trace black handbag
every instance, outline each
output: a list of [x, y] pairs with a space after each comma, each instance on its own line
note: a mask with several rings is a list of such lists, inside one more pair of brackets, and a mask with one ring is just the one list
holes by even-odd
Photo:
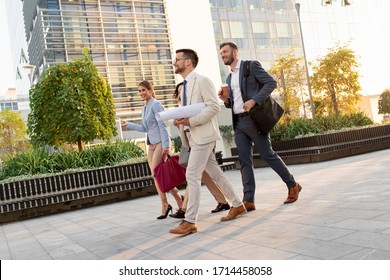
[[284, 109], [269, 95], [260, 105], [255, 105], [249, 112], [250, 116], [254, 122], [259, 132], [263, 134], [268, 134], [278, 122], [281, 117], [282, 117], [284, 113]]
[[[250, 117], [254, 122], [258, 130], [262, 134], [268, 134], [278, 122], [284, 113], [284, 109], [269, 95], [260, 105], [256, 104], [249, 112]], [[244, 72], [245, 84], [247, 81], [247, 79], [250, 75], [250, 61], [244, 61]], [[245, 85], [245, 91], [247, 88], [246, 83]], [[246, 98], [246, 91], [245, 93], [244, 93]]]

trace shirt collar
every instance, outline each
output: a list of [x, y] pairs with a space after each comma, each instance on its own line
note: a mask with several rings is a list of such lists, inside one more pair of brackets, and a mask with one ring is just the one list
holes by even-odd
[[243, 60], [239, 59], [235, 67], [235, 69], [231, 69], [232, 74], [233, 73], [239, 71], [241, 63], [241, 61]]
[[187, 76], [185, 80], [187, 81], [187, 83], [191, 81], [191, 79], [195, 76], [195, 72], [193, 71], [191, 72], [187, 75]]

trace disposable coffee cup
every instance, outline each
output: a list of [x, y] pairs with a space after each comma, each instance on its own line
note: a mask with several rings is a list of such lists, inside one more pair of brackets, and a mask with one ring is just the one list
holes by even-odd
[[229, 88], [228, 84], [222, 84], [221, 87], [222, 91], [222, 95], [225, 97], [229, 95]]

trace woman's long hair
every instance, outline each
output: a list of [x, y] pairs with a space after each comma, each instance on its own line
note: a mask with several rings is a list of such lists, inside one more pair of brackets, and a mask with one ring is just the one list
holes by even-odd
[[183, 83], [184, 82], [181, 82], [177, 84], [174, 92], [173, 95], [176, 100], [180, 100], [181, 96], [179, 96], [180, 92], [179, 94], [179, 89], [181, 85], [182, 87]]

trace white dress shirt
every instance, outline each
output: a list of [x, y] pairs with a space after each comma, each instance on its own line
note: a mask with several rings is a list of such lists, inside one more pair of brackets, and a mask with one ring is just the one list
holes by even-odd
[[244, 103], [242, 97], [239, 81], [241, 60], [238, 60], [238, 62], [235, 68], [236, 69], [231, 69], [231, 86], [233, 93], [233, 103], [234, 101], [233, 108], [233, 113], [235, 114], [244, 113], [245, 111], [243, 107]]

